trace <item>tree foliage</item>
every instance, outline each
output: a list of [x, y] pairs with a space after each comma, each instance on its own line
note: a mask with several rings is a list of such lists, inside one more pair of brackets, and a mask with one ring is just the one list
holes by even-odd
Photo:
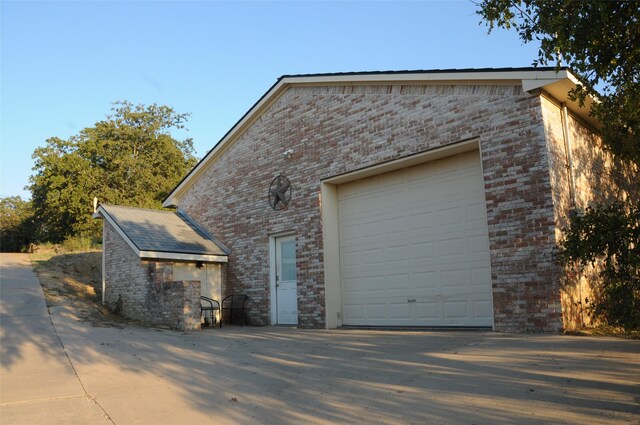
[[24, 200], [18, 196], [0, 198], [0, 252], [17, 252], [24, 251], [32, 241], [33, 225], [33, 215], [30, 202]]
[[516, 30], [523, 42], [539, 42], [538, 57], [534, 64], [545, 64], [567, 65], [585, 82], [569, 94], [582, 102], [588, 94], [600, 99], [590, 112], [603, 123], [603, 139], [612, 152], [640, 164], [640, 71], [640, 2], [634, 1], [525, 0], [483, 0], [479, 5], [478, 13], [491, 30], [496, 27]]
[[590, 306], [595, 315], [611, 325], [623, 327], [628, 330], [640, 328], [640, 201], [635, 206], [629, 207], [621, 204], [617, 204], [592, 209], [588, 208], [585, 213], [576, 214], [571, 217], [570, 227], [565, 230], [565, 238], [560, 245], [560, 258], [564, 264], [582, 267], [590, 265], [596, 266], [604, 283], [599, 296], [591, 301]]
[[[482, 0], [477, 12], [492, 31], [495, 27], [517, 30], [522, 42], [539, 42], [538, 58], [533, 65], [545, 65], [555, 63], [557, 67], [568, 65], [584, 84], [569, 92], [569, 97], [584, 103], [587, 95], [598, 99], [590, 111], [602, 124], [602, 135], [605, 146], [618, 158], [640, 164], [640, 3], [636, 1], [522, 0]], [[564, 240], [560, 242], [560, 258], [565, 265], [581, 267], [590, 264], [598, 264], [602, 285], [593, 284], [598, 298], [590, 300], [593, 313], [607, 323], [629, 329], [640, 328], [640, 235], [639, 230], [640, 204], [637, 199], [623, 205], [619, 203], [576, 212], [571, 218], [569, 228], [564, 229]]]
[[54, 137], [48, 139], [46, 146], [37, 148], [33, 154], [35, 174], [30, 178], [33, 208], [40, 225], [38, 235], [44, 241], [59, 242], [72, 235], [98, 235], [100, 224], [91, 218], [94, 196], [104, 203], [155, 208], [161, 208], [161, 202], [196, 162], [191, 139], [177, 140], [170, 135], [171, 129], [183, 129], [189, 114], [178, 114], [171, 107], [155, 105], [134, 105], [128, 102], [115, 102], [110, 116], [66, 140]]

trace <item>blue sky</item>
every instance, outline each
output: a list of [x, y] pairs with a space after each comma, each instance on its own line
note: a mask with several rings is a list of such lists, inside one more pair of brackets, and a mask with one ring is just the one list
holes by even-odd
[[330, 72], [530, 66], [536, 55], [536, 45], [522, 45], [516, 33], [499, 30], [488, 36], [470, 1], [317, 2], [305, 1], [286, 2], [160, 1], [105, 1], [41, 2], [0, 0], [0, 196], [20, 195], [27, 199], [30, 193], [24, 190], [33, 167], [32, 152], [50, 137], [68, 138], [105, 117], [114, 101], [127, 100], [136, 103], [169, 105], [180, 113], [189, 112], [188, 133], [173, 133], [177, 138], [192, 137], [198, 156], [202, 157], [281, 75]]

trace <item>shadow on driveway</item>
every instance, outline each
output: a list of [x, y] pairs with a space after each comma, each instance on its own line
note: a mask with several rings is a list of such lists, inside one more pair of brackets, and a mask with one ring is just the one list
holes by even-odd
[[[273, 327], [257, 328], [226, 327], [191, 333], [127, 326], [121, 328], [95, 327], [77, 319], [69, 305], [50, 308], [52, 321], [80, 382], [67, 380], [76, 376], [61, 357], [61, 344], [53, 334], [40, 338], [34, 328], [47, 326], [48, 314], [41, 294], [32, 287], [32, 276], [24, 278], [3, 267], [1, 303], [3, 385], [9, 377], [27, 374], [34, 388], [56, 389], [49, 376], [53, 371], [71, 387], [58, 389], [64, 396], [84, 397], [84, 390], [114, 423], [317, 424], [618, 424], [640, 423], [640, 342], [619, 339], [549, 335], [516, 335], [492, 333], [343, 330], [303, 330]], [[45, 358], [51, 363], [41, 363], [42, 370], [20, 370], [27, 356], [32, 359]], [[96, 409], [85, 409], [88, 417], [96, 417]], [[46, 397], [57, 396], [47, 390]]]
[[342, 331], [226, 327], [188, 334], [162, 330], [127, 327], [123, 329], [90, 328], [59, 311], [53, 317], [72, 361], [87, 389], [117, 423], [153, 420], [157, 423], [184, 423], [196, 420], [206, 423], [252, 424], [406, 423], [489, 424], [608, 424], [636, 422], [640, 419], [640, 342], [608, 338], [575, 337], [551, 335], [513, 335], [471, 332], [409, 332], [346, 330]]

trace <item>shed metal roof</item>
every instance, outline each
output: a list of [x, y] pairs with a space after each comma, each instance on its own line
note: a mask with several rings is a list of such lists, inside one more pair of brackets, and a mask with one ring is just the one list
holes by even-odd
[[226, 262], [229, 250], [184, 213], [102, 204], [98, 208], [95, 216], [107, 219], [131, 247], [141, 258], [149, 258], [186, 261], [221, 262]]

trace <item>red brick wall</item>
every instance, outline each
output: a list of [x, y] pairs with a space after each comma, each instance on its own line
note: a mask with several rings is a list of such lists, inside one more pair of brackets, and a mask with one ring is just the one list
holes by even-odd
[[[476, 85], [454, 86], [383, 85], [369, 86], [292, 87], [273, 103], [264, 114], [239, 136], [184, 194], [178, 205], [231, 249], [225, 293], [245, 291], [252, 299], [251, 319], [253, 323], [269, 324], [269, 234], [294, 230], [297, 236], [299, 315], [301, 327], [324, 327], [324, 286], [322, 226], [319, 203], [320, 179], [475, 137], [480, 138], [488, 216], [496, 330], [504, 331], [556, 331], [562, 327], [558, 281], [559, 271], [552, 258], [554, 244], [554, 217], [546, 143], [539, 96], [523, 93], [520, 86]], [[267, 199], [267, 190], [272, 179], [279, 174], [287, 175], [293, 185], [292, 198], [287, 211], [272, 211]], [[289, 149], [294, 149], [290, 157], [283, 155]]]

